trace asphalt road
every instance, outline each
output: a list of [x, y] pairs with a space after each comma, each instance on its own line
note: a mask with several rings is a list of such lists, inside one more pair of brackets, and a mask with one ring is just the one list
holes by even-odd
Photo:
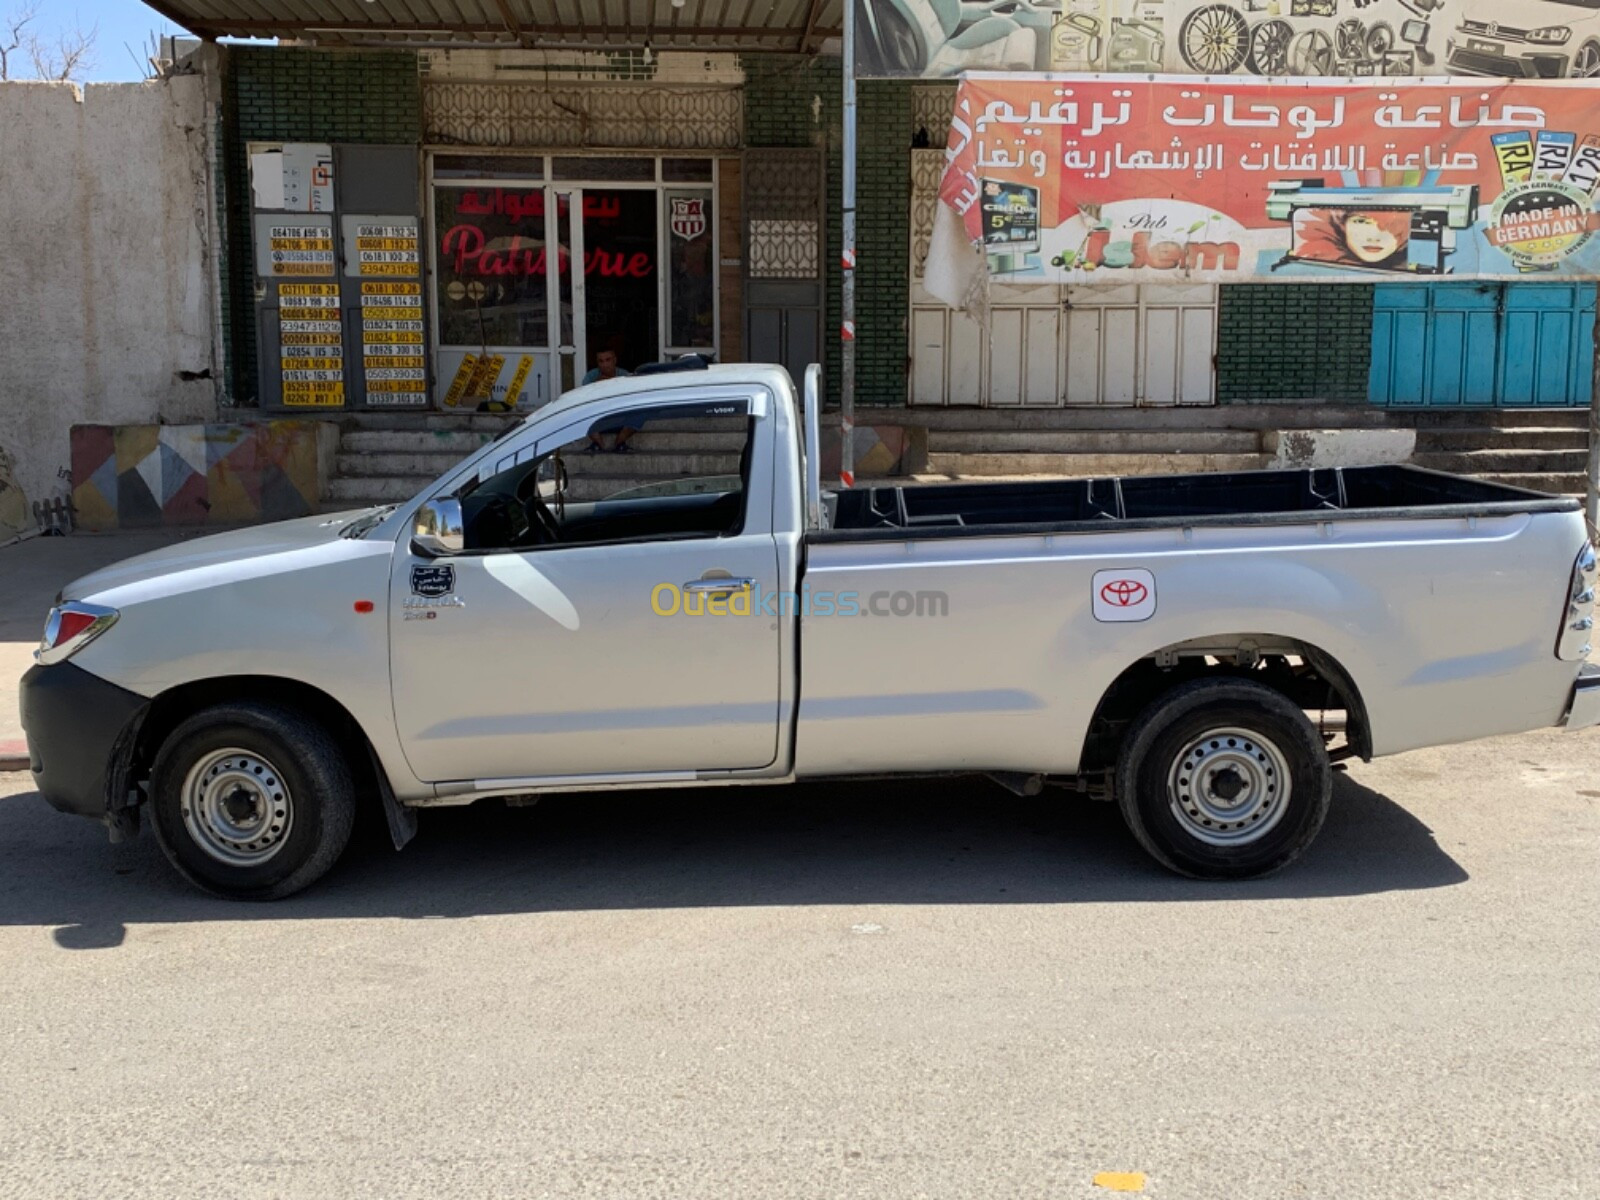
[[1339, 785], [1331, 821], [1307, 859], [1274, 881], [1212, 887], [1170, 878], [1145, 862], [1108, 809], [1069, 799], [1019, 800], [983, 782], [547, 800], [536, 808], [430, 812], [414, 845], [396, 856], [369, 827], [348, 859], [310, 893], [269, 907], [216, 902], [185, 889], [148, 839], [112, 848], [93, 824], [49, 812], [19, 775], [0, 776], [0, 1195], [51, 1196], [1107, 1197], [1091, 1180], [1100, 1171], [1144, 1172], [1148, 1197], [1231, 1200], [1593, 1197], [1600, 1193], [1600, 733], [1547, 733], [1359, 765]]

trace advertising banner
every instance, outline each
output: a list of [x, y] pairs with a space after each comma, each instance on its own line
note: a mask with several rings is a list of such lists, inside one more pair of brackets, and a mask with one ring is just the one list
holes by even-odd
[[1403, 89], [1382, 81], [1123, 80], [1101, 77], [982, 74], [964, 77], [958, 94], [939, 199], [959, 221], [940, 219], [928, 261], [931, 281], [963, 275], [958, 258], [984, 257], [990, 281], [1013, 283], [1235, 282], [1463, 278], [1467, 279], [1600, 278], [1600, 218], [1594, 207], [1600, 180], [1600, 109], [1594, 88], [1556, 82], [1408, 81]]
[[856, 4], [858, 76], [950, 78], [964, 71], [1186, 73], [1218, 75], [1399, 77], [1464, 75], [1540, 79], [1600, 76], [1600, 1], [1588, 0], [1018, 0], [1006, 3], [957, 3], [952, 0], [847, 0]]

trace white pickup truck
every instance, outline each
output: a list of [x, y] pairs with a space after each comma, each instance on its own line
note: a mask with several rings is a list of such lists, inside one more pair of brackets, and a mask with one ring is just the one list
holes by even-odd
[[1118, 803], [1135, 838], [1165, 866], [1198, 878], [1245, 878], [1281, 868], [1309, 845], [1330, 806], [1332, 761], [1600, 719], [1600, 676], [1587, 666], [1597, 563], [1576, 502], [1405, 467], [821, 490], [815, 367], [808, 374], [804, 421], [790, 376], [773, 366], [700, 366], [582, 387], [526, 419], [405, 504], [211, 536], [123, 562], [65, 588], [21, 693], [36, 785], [55, 807], [104, 820], [115, 838], [135, 832], [145, 812], [171, 862], [196, 885], [225, 895], [273, 899], [305, 887], [337, 861], [360, 803], [381, 804], [398, 848], [412, 836], [418, 808], [551, 792], [776, 783], [844, 777], [984, 773], [1027, 795], [1048, 784]]

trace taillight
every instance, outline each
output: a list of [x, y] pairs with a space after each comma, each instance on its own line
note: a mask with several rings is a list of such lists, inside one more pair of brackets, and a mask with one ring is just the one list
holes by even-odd
[[80, 602], [68, 602], [56, 606], [50, 612], [43, 639], [35, 655], [36, 661], [45, 666], [66, 660], [112, 626], [120, 616], [117, 610], [103, 606]]
[[1569, 594], [1556, 649], [1557, 658], [1572, 661], [1586, 659], [1590, 652], [1596, 602], [1596, 585], [1600, 570], [1594, 547], [1587, 540], [1574, 565], [1569, 582]]

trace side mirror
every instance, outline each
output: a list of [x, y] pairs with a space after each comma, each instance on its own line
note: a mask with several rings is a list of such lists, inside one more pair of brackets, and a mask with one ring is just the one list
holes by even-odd
[[463, 518], [460, 500], [441, 497], [426, 502], [416, 512], [414, 521], [412, 547], [417, 554], [428, 557], [450, 556], [461, 553], [464, 548]]

